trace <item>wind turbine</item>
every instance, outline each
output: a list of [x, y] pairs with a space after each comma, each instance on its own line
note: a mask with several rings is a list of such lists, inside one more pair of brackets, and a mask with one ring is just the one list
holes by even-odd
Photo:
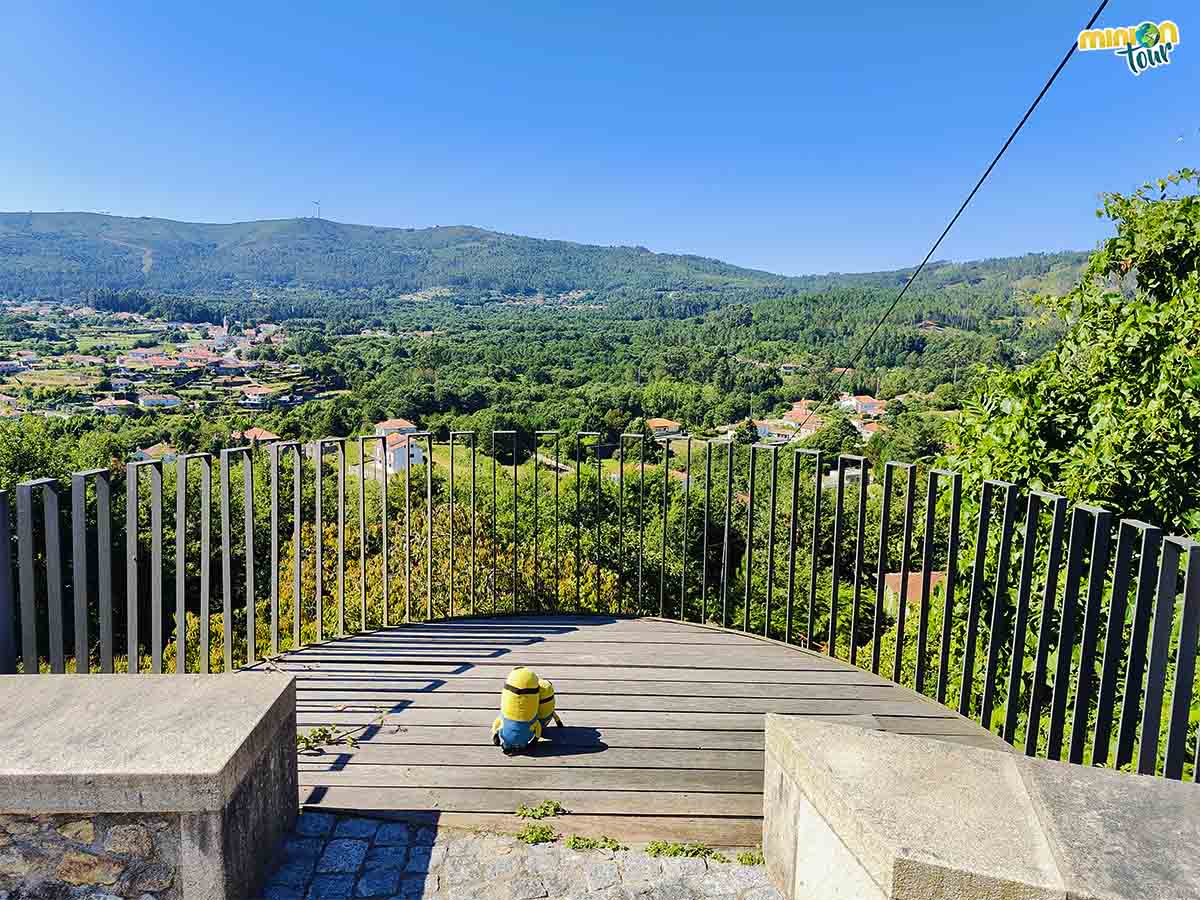
[[315, 217], [319, 219], [321, 217], [320, 212], [320, 201], [312, 201], [316, 211]]

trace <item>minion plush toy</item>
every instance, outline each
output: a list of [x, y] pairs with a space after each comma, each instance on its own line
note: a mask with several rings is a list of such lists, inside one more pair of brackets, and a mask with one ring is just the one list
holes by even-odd
[[525, 667], [516, 667], [508, 674], [501, 696], [501, 715], [495, 719], [493, 727], [493, 743], [501, 747], [506, 755], [525, 750], [541, 737], [541, 723], [539, 719], [539, 707], [540, 693], [538, 675]]
[[543, 731], [552, 724], [562, 728], [562, 723], [556, 711], [555, 689], [553, 683], [546, 679], [539, 679], [539, 704], [538, 719]]

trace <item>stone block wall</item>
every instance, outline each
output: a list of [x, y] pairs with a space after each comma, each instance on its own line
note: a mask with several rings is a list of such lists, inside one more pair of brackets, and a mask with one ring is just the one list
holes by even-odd
[[112, 898], [136, 898], [140, 900], [178, 900], [182, 896], [179, 875], [180, 847], [180, 817], [176, 815], [121, 814], [105, 815], [38, 815], [4, 814], [0, 816], [0, 900], [108, 900]]

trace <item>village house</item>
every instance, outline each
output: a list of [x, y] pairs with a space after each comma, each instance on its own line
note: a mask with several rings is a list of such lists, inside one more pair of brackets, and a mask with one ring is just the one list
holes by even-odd
[[395, 434], [411, 434], [418, 431], [418, 427], [411, 421], [401, 418], [391, 418], [382, 421], [375, 424], [374, 433], [378, 436], [387, 436]]
[[260, 385], [248, 384], [240, 388], [243, 396], [239, 403], [243, 408], [258, 409], [265, 409], [270, 407], [280, 392], [278, 388]]
[[676, 435], [681, 433], [682, 427], [681, 423], [665, 418], [650, 418], [646, 420], [646, 426], [655, 437], [662, 437]]
[[781, 421], [775, 420], [754, 420], [753, 424], [760, 440], [769, 441], [789, 441], [795, 434], [794, 427]]
[[255, 426], [242, 431], [236, 431], [231, 434], [231, 439], [238, 442], [244, 442], [260, 444], [272, 443], [280, 440], [279, 436], [265, 429]]
[[868, 395], [853, 395], [843, 394], [838, 401], [839, 407], [857, 415], [871, 417], [883, 415], [887, 405], [886, 401], [880, 400]]
[[132, 455], [134, 461], [160, 460], [165, 463], [170, 463], [175, 461], [178, 454], [176, 449], [168, 444], [161, 442], [146, 448], [136, 450]]
[[17, 360], [0, 360], [0, 373], [7, 374], [25, 371], [27, 367], [24, 362]]
[[780, 365], [780, 373], [783, 375], [790, 375], [800, 373], [806, 370], [803, 364], [796, 362], [785, 362]]
[[107, 397], [93, 404], [94, 411], [104, 415], [127, 415], [133, 412], [136, 408], [136, 404], [126, 399], [119, 399], [111, 397]]
[[375, 454], [376, 464], [386, 466], [385, 472], [405, 471], [410, 465], [422, 465], [426, 462], [425, 451], [419, 440], [412, 438], [408, 433], [388, 432], [382, 446], [376, 443]]

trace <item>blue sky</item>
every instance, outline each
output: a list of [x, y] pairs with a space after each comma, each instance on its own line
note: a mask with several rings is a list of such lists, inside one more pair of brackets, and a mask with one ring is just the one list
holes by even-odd
[[[11, 4], [0, 28], [0, 210], [91, 210], [205, 222], [307, 216], [318, 198], [328, 219], [385, 225], [472, 224], [513, 233], [701, 254], [787, 274], [909, 266], [919, 260], [1091, 13], [1095, 0], [840, 4], [774, 3], [504, 4], [304, 3], [47, 3]], [[1123, 190], [1184, 165], [1200, 165], [1200, 21], [1193, 0], [1114, 0], [1100, 23], [1115, 26], [1172, 17], [1183, 32], [1172, 65], [1135, 77], [1108, 52], [1077, 55], [938, 257], [959, 259], [1091, 246], [1108, 231], [1094, 216], [1099, 191]]]

